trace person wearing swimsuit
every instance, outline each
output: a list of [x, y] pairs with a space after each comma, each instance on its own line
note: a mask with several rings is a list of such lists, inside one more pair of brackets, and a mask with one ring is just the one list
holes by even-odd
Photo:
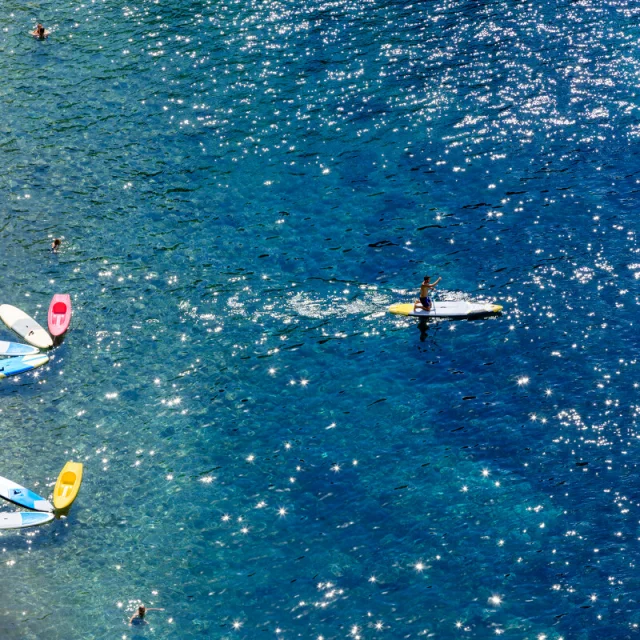
[[435, 288], [442, 278], [440, 277], [432, 284], [430, 281], [430, 276], [425, 276], [420, 288], [419, 299], [414, 302], [414, 311], [422, 309], [428, 312], [432, 307], [432, 300], [430, 296], [431, 290]]
[[164, 608], [148, 608], [141, 604], [138, 608], [137, 613], [132, 616], [130, 620], [130, 625], [137, 626], [144, 625], [148, 624], [145, 618], [147, 611], [164, 611]]
[[42, 24], [38, 23], [35, 29], [31, 33], [32, 36], [38, 39], [43, 40], [49, 36], [50, 32], [46, 30]]

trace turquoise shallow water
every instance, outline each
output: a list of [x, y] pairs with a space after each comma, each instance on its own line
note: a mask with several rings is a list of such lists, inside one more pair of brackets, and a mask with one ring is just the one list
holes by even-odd
[[[3, 3], [0, 39], [0, 301], [17, 305], [43, 321], [53, 292], [70, 291], [75, 309], [72, 329], [45, 369], [0, 383], [0, 473], [48, 495], [66, 459], [83, 460], [86, 480], [69, 517], [44, 527], [1, 535], [0, 634], [3, 639], [264, 638], [636, 638], [638, 631], [638, 374], [636, 326], [640, 264], [637, 234], [640, 53], [636, 10], [623, 3], [590, 0], [543, 5], [509, 2], [272, 2], [62, 2]], [[443, 276], [440, 298], [491, 299], [505, 305], [502, 317], [470, 322], [437, 322], [426, 327], [386, 314], [388, 304], [411, 299], [425, 272]], [[126, 622], [140, 601], [166, 611], [149, 613], [149, 626], [133, 631]], [[45, 43], [27, 37], [37, 20], [54, 31]], [[65, 238], [59, 255], [47, 252], [53, 236]]]

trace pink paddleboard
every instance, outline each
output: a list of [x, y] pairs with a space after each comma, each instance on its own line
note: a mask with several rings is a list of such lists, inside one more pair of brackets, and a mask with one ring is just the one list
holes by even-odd
[[48, 328], [51, 335], [55, 337], [60, 336], [65, 333], [69, 326], [71, 319], [71, 297], [67, 294], [55, 294], [51, 301], [48, 313]]

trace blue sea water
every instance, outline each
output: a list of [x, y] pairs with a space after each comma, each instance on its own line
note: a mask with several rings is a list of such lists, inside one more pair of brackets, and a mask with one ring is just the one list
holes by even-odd
[[[0, 9], [0, 302], [19, 306], [43, 322], [52, 293], [71, 292], [75, 311], [71, 330], [44, 369], [0, 382], [0, 473], [48, 496], [63, 464], [70, 458], [85, 463], [83, 489], [68, 516], [45, 527], [0, 535], [0, 636], [3, 640], [64, 639], [444, 638], [617, 639], [638, 637], [640, 540], [638, 355], [640, 139], [640, 10], [628, 2], [597, 0], [548, 2], [434, 0], [429, 2], [229, 0], [7, 2]], [[500, 318], [420, 325], [385, 312], [390, 303], [412, 300], [425, 273], [442, 276], [439, 299], [486, 299], [505, 305]], [[145, 628], [126, 624], [140, 601], [153, 608]], [[53, 32], [43, 43], [27, 35], [39, 20]], [[47, 252], [53, 237], [64, 237], [60, 254]]]

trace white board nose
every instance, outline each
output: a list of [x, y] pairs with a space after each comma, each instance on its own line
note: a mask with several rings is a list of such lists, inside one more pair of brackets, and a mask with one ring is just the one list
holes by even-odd
[[46, 512], [53, 512], [53, 505], [49, 501], [45, 500], [39, 500], [34, 502], [34, 507], [37, 511]]

